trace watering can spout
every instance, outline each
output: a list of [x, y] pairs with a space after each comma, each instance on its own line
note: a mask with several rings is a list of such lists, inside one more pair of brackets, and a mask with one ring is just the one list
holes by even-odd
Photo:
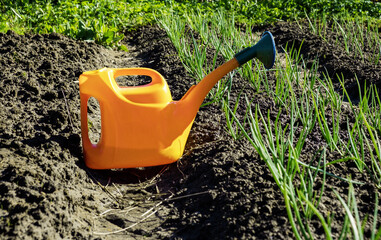
[[236, 54], [232, 59], [220, 66], [216, 69], [203, 78], [197, 85], [191, 87], [188, 91], [182, 98], [180, 102], [187, 106], [180, 106], [188, 110], [187, 111], [192, 113], [193, 119], [197, 113], [199, 108], [207, 95], [217, 82], [227, 74], [236, 68], [244, 64], [250, 60], [256, 58], [261, 61], [264, 65], [266, 69], [270, 69], [274, 65], [276, 52], [275, 49], [275, 45], [273, 37], [270, 32], [266, 31], [262, 36], [259, 42], [253, 46], [247, 48]]
[[181, 102], [184, 108], [188, 109], [188, 111], [192, 113], [193, 117], [195, 117], [199, 109], [205, 98], [209, 92], [214, 86], [218, 81], [231, 71], [238, 67], [239, 67], [239, 62], [234, 58], [233, 58], [216, 69], [203, 78], [197, 85], [192, 86], [182, 98], [179, 102]]

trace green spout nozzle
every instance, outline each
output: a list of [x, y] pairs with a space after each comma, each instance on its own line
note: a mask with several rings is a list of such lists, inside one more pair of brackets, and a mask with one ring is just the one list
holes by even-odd
[[235, 55], [235, 57], [237, 60], [240, 66], [252, 59], [255, 58], [259, 59], [264, 65], [266, 69], [269, 69], [273, 67], [275, 60], [276, 51], [275, 50], [275, 43], [272, 35], [270, 32], [266, 31], [267, 32], [264, 32], [259, 42], [255, 45], [244, 49]]

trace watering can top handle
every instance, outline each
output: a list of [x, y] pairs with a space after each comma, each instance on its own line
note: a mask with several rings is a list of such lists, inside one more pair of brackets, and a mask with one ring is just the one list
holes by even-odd
[[163, 76], [158, 72], [152, 69], [146, 68], [115, 68], [111, 70], [114, 72], [114, 78], [116, 78], [120, 76], [137, 75], [142, 75], [151, 77], [152, 80], [151, 83], [150, 83], [146, 85], [161, 84], [163, 85], [167, 83], [166, 82]]

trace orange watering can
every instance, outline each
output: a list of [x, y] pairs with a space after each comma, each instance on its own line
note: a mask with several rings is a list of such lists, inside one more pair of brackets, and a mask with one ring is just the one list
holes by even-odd
[[[84, 72], [79, 78], [81, 106], [81, 123], [82, 139], [85, 163], [89, 168], [98, 169], [127, 168], [143, 167], [167, 164], [177, 161], [182, 155], [192, 125], [199, 108], [207, 94], [220, 79], [231, 71], [255, 57], [262, 61], [266, 68], [272, 68], [275, 58], [275, 46], [273, 37], [270, 32], [265, 32], [260, 40], [255, 46], [247, 48], [236, 54], [234, 58], [219, 67], [210, 73], [196, 85], [191, 87], [185, 95], [178, 101], [173, 101], [168, 85], [162, 75], [154, 70], [146, 68], [124, 68], [120, 69], [104, 68], [99, 70]], [[88, 134], [87, 105], [90, 97], [96, 98], [99, 102], [101, 114], [101, 137], [97, 144], [91, 143]], [[128, 87], [119, 87], [114, 79], [123, 75], [146, 75], [153, 79], [150, 83], [142, 86]]]

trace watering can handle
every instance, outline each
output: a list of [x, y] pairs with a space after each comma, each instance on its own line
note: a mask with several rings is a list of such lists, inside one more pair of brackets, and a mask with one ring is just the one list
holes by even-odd
[[116, 69], [112, 69], [114, 73], [114, 79], [115, 79], [120, 76], [140, 75], [148, 76], [151, 77], [152, 80], [148, 85], [158, 84], [165, 85], [166, 83], [162, 75], [158, 72], [152, 69], [146, 68], [114, 68]]
[[152, 69], [146, 68], [121, 68], [119, 69], [112, 69], [114, 78], [112, 80], [116, 86], [115, 78], [119, 76], [128, 75], [143, 75], [151, 77], [151, 82], [147, 84], [142, 86], [124, 87], [119, 87], [118, 92], [123, 96], [130, 101], [137, 103], [167, 103], [173, 100], [167, 83], [162, 75], [158, 72]]

